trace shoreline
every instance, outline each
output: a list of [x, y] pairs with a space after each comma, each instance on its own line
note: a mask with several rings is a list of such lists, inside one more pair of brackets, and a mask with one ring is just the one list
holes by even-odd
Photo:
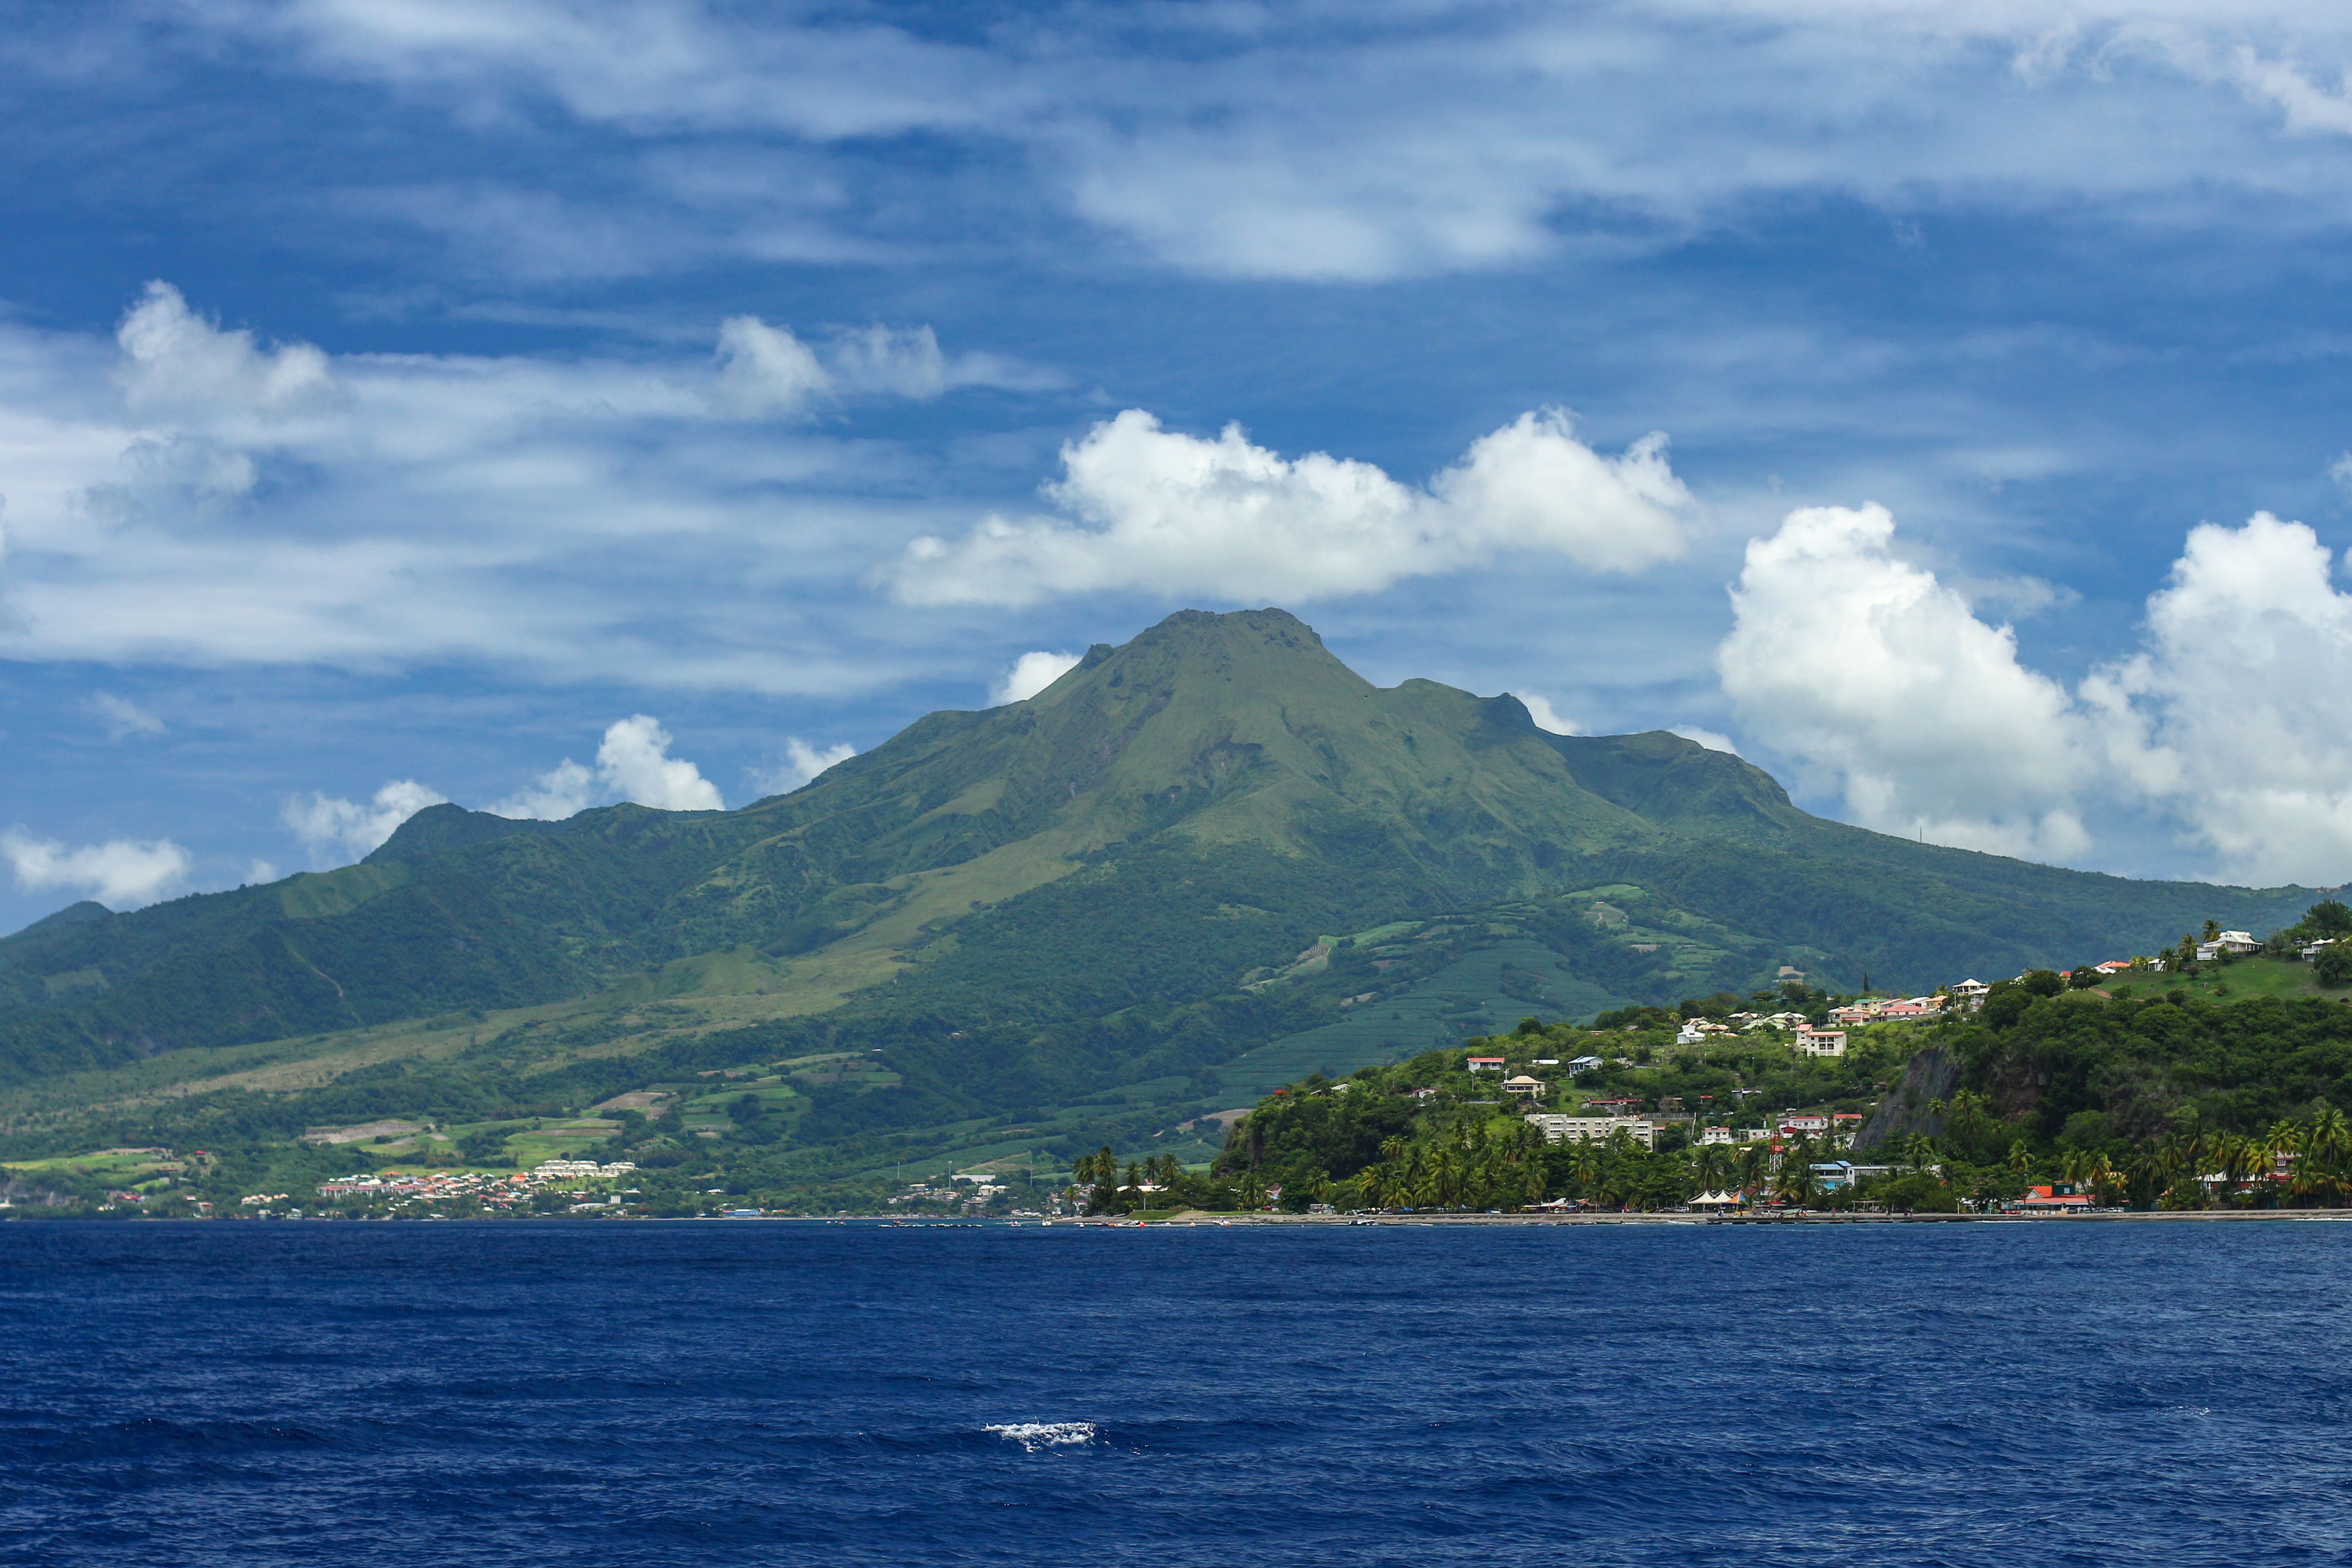
[[1239, 1226], [1538, 1226], [1653, 1225], [1747, 1226], [1966, 1224], [2077, 1225], [2088, 1222], [2352, 1222], [2352, 1208], [2321, 1209], [2106, 1211], [2035, 1215], [1995, 1213], [1846, 1214], [1824, 1211], [1792, 1214], [1714, 1215], [1694, 1213], [1337, 1215], [1219, 1214], [1196, 1211], [1149, 1221], [1121, 1217], [1072, 1218], [1012, 1223], [1054, 1227], [1139, 1228], [1228, 1228]]

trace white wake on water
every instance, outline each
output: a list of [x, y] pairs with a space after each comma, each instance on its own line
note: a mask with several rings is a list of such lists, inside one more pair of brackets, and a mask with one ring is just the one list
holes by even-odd
[[1089, 1422], [1062, 1422], [1058, 1423], [1021, 1423], [988, 1425], [983, 1430], [1019, 1443], [1025, 1451], [1034, 1453], [1043, 1448], [1086, 1444], [1094, 1440], [1097, 1428]]

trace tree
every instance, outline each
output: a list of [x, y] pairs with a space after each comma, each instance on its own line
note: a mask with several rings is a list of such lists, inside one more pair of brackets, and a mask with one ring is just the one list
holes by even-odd
[[2321, 949], [2313, 961], [2313, 971], [2319, 984], [2326, 988], [2334, 988], [2352, 984], [2352, 944], [2339, 939]]
[[1719, 1144], [1701, 1145], [1693, 1161], [1693, 1176], [1697, 1185], [1707, 1193], [1722, 1192], [1728, 1187], [1732, 1171], [1732, 1158], [1727, 1146]]
[[2307, 910], [2300, 924], [2301, 929], [2315, 937], [2336, 937], [2352, 935], [2352, 908], [2337, 899], [2327, 899], [2317, 902]]
[[2209, 919], [2204, 924], [2202, 932], [2203, 941], [2210, 942], [2217, 940], [2221, 935], [2221, 927], [2217, 920]]

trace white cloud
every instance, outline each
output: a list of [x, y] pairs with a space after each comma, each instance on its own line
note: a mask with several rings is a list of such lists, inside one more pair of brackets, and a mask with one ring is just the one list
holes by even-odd
[[164, 733], [166, 727], [159, 717], [128, 700], [102, 691], [93, 694], [89, 700], [89, 708], [106, 722], [110, 738], [119, 740], [136, 735], [159, 735]]
[[2332, 557], [2309, 528], [2261, 513], [2235, 530], [2204, 524], [2192, 531], [2168, 584], [2148, 601], [2146, 646], [2084, 684], [2118, 779], [2159, 803], [2212, 852], [2223, 874], [2264, 883], [2337, 883], [2352, 878], [2352, 712], [2342, 695], [2352, 688], [2352, 597], [2331, 587]]
[[1516, 692], [1511, 694], [1528, 709], [1532, 720], [1538, 728], [1557, 735], [1574, 736], [1584, 733], [1583, 727], [1577, 721], [1561, 716], [1546, 697], [1531, 693]]
[[0, 833], [0, 852], [9, 858], [17, 885], [30, 893], [71, 888], [118, 910], [154, 902], [184, 882], [192, 862], [187, 852], [170, 841], [110, 840], [103, 843], [69, 848], [58, 841], [34, 838], [18, 828]]
[[556, 768], [540, 776], [533, 785], [484, 809], [489, 813], [512, 819], [564, 821], [596, 802], [599, 781], [595, 772], [567, 757]]
[[1684, 726], [1672, 727], [1669, 732], [1693, 741], [1708, 749], [1737, 756], [1740, 755], [1738, 747], [1728, 737], [1718, 732], [1694, 726]]
[[1842, 792], [1853, 820], [1880, 831], [2042, 859], [2074, 858], [2089, 846], [2074, 802], [2093, 765], [2065, 689], [2019, 664], [2013, 632], [1976, 620], [1966, 600], [1930, 573], [1891, 554], [1895, 520], [1883, 507], [1815, 507], [1792, 512], [1773, 538], [1752, 541], [1731, 596], [1736, 624], [1717, 653], [1722, 685], [1750, 736], [1798, 759]]
[[753, 773], [754, 785], [762, 796], [788, 793], [807, 785], [828, 769], [857, 755], [856, 748], [845, 742], [820, 747], [796, 737], [788, 737], [785, 741], [786, 759], [775, 768]]
[[752, 315], [728, 318], [721, 325], [718, 352], [717, 397], [725, 407], [751, 417], [799, 414], [832, 390], [833, 381], [810, 348], [785, 328], [772, 327]]
[[250, 862], [241, 880], [241, 885], [266, 885], [279, 879], [280, 873], [275, 863], [266, 859], [257, 857]]
[[1024, 701], [1038, 695], [1079, 664], [1081, 655], [1050, 651], [1025, 652], [991, 689], [990, 705], [998, 706]]
[[2352, 451], [2347, 451], [2328, 469], [2329, 477], [2346, 493], [2352, 494]]
[[[1822, 193], [1894, 205], [2135, 202], [2224, 219], [2242, 195], [2333, 198], [2326, 158], [2281, 156], [2283, 143], [2352, 131], [2352, 95], [2335, 84], [2352, 44], [2343, 8], [2304, 0], [2090, 0], [2063, 8], [2007, 0], [1627, 0], [1604, 6], [1358, 6], [1336, 28], [1326, 7], [1059, 6], [1052, 26], [946, 40], [871, 17], [689, 4], [566, 5], [558, 0], [289, 1], [181, 8], [202, 34], [227, 33], [281, 68], [379, 85], [453, 125], [589, 127], [611, 196], [602, 213], [549, 189], [455, 193], [415, 204], [420, 227], [482, 231], [477, 246], [541, 269], [551, 228], [575, 270], [694, 267], [716, 253], [763, 261], [883, 249], [860, 214], [929, 204], [969, 229], [970, 158], [945, 157], [938, 172], [860, 157], [870, 138], [917, 134], [1034, 169], [1041, 186], [1013, 193], [1011, 211], [1061, 207], [1163, 264], [1214, 274], [1296, 278], [1374, 278], [1514, 265], [1577, 246], [1616, 252], [1669, 243], [1773, 196]], [[711, 175], [707, 167], [764, 162], [786, 176]], [[221, 42], [202, 36], [182, 47], [211, 57]]]
[[694, 763], [667, 755], [674, 739], [654, 717], [640, 714], [611, 724], [603, 736], [593, 769], [567, 757], [527, 788], [484, 809], [493, 814], [515, 819], [565, 820], [595, 804], [626, 800], [662, 810], [724, 810], [722, 797]]
[[817, 601], [856, 594], [861, 576], [932, 515], [907, 497], [909, 458], [894, 446], [761, 423], [816, 406], [1020, 381], [1021, 366], [942, 351], [926, 329], [850, 336], [848, 381], [788, 329], [731, 317], [717, 362], [687, 350], [656, 361], [398, 354], [326, 356], [302, 344], [270, 347], [205, 319], [168, 287], [157, 286], [126, 316], [118, 339], [41, 332], [0, 317], [0, 489], [7, 497], [6, 609], [0, 611], [0, 658], [188, 664], [317, 664], [375, 670], [426, 659], [484, 663], [565, 679], [599, 675], [644, 685], [830, 693], [888, 680], [890, 660], [843, 657], [826, 626], [775, 613], [780, 591]]
[[1664, 436], [1648, 436], [1617, 458], [1604, 458], [1575, 440], [1562, 413], [1530, 413], [1478, 441], [1424, 491], [1404, 486], [1371, 465], [1315, 453], [1292, 460], [1249, 443], [1237, 424], [1211, 441], [1164, 430], [1150, 413], [1129, 409], [1062, 450], [1065, 476], [1048, 494], [1073, 517], [989, 518], [959, 542], [927, 536], [910, 545], [892, 584], [904, 602], [1027, 604], [1054, 594], [1129, 588], [1160, 595], [1300, 601], [1378, 591], [1405, 578], [1462, 570], [1514, 549], [1559, 554], [1591, 570], [1631, 571], [1682, 554], [1696, 505], [1665, 463]]
[[667, 756], [673, 737], [650, 716], [637, 715], [615, 723], [607, 729], [597, 754], [598, 771], [622, 798], [643, 805], [667, 810], [717, 810], [725, 809], [719, 790], [701, 775], [694, 763]]
[[215, 418], [226, 410], [277, 415], [316, 406], [335, 395], [326, 355], [310, 344], [290, 343], [268, 350], [258, 349], [250, 330], [222, 330], [193, 313], [177, 288], [163, 281], [150, 281], [142, 302], [126, 313], [116, 336], [124, 356], [121, 373], [127, 404], [135, 413], [200, 410]]
[[305, 846], [315, 866], [340, 864], [361, 859], [383, 844], [408, 818], [429, 806], [444, 803], [446, 798], [413, 779], [388, 782], [365, 804], [319, 794], [289, 797], [281, 804], [281, 819]]
[[1805, 769], [1811, 784], [1841, 792], [1853, 820], [1878, 830], [2043, 859], [2080, 861], [2093, 847], [2085, 814], [2147, 810], [2210, 855], [2210, 873], [2232, 881], [2329, 885], [2352, 879], [2352, 714], [2339, 695], [2352, 685], [2352, 597], [2332, 586], [2333, 558], [2310, 528], [2260, 513], [2238, 529], [2204, 525], [2191, 531], [2168, 585], [2149, 598], [2142, 646], [2092, 673], [2074, 693], [2021, 664], [2011, 630], [1977, 620], [1958, 592], [1893, 553], [1894, 521], [1883, 507], [1795, 511], [1773, 538], [1752, 542], [1733, 596], [1736, 625], [1717, 653], [1723, 685], [1751, 733]]

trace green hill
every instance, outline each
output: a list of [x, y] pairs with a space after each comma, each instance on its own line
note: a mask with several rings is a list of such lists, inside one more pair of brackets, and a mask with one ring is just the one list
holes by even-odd
[[[1420, 681], [1378, 689], [1339, 663], [1304, 623], [1275, 611], [1177, 614], [1121, 647], [1099, 646], [1039, 697], [981, 713], [936, 713], [800, 790], [732, 812], [668, 813], [622, 805], [546, 824], [434, 807], [358, 866], [117, 915], [79, 904], [0, 943], [0, 1109], [15, 1139], [285, 1137], [308, 1126], [399, 1116], [450, 1124], [575, 1112], [631, 1090], [676, 1100], [721, 1069], [780, 1080], [758, 1125], [662, 1134], [695, 1165], [742, 1144], [781, 1181], [913, 1166], [1004, 1145], [1067, 1151], [1114, 1128], [1145, 1135], [1295, 1075], [1406, 1055], [1537, 1012], [1551, 1018], [1767, 983], [1787, 964], [1832, 987], [1933, 982], [2154, 949], [2210, 917], [2258, 931], [2298, 917], [2310, 893], [2126, 881], [1895, 840], [1810, 817], [1747, 762], [1666, 734], [1566, 738], [1538, 730], [1520, 704]], [[767, 1069], [827, 1052], [872, 1060], [877, 1071], [810, 1082]]]

